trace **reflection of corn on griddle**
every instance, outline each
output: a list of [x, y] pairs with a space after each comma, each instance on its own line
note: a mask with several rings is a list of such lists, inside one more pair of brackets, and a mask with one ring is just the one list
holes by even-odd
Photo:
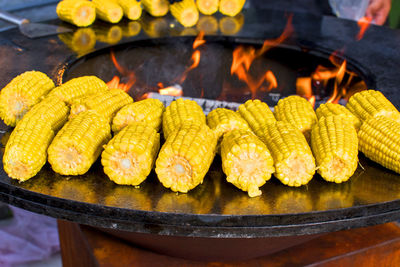
[[94, 49], [96, 42], [96, 36], [94, 30], [91, 28], [80, 28], [75, 31], [76, 32], [71, 33], [67, 33], [61, 34], [58, 35], [59, 39], [65, 44], [73, 51], [79, 56], [82, 56], [90, 52]]
[[240, 13], [233, 17], [226, 16], [220, 19], [219, 22], [219, 28], [221, 32], [225, 35], [232, 35], [236, 34], [242, 29], [244, 22], [244, 14]]

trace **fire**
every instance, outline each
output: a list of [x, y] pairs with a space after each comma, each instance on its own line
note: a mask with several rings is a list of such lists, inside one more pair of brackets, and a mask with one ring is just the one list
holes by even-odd
[[120, 89], [126, 92], [128, 92], [133, 85], [134, 83], [134, 81], [129, 81], [126, 83], [122, 83], [120, 82], [120, 78], [118, 76], [114, 76], [113, 79], [108, 82], [107, 85], [110, 89]]
[[312, 83], [312, 78], [310, 77], [298, 77], [296, 81], [296, 93], [301, 96], [306, 98], [312, 105], [314, 108], [315, 104], [316, 99], [314, 94], [313, 96]]
[[162, 95], [177, 96], [181, 96], [183, 95], [183, 91], [181, 87], [178, 85], [173, 85], [175, 86], [170, 86], [165, 88], [159, 89], [159, 94]]
[[356, 41], [357, 39], [358, 41], [362, 39], [366, 31], [369, 27], [371, 23], [372, 19], [371, 17], [363, 17], [357, 22], [360, 29], [360, 30], [356, 37]]
[[125, 83], [121, 83], [119, 78], [118, 76], [114, 76], [112, 80], [107, 83], [107, 84], [110, 89], [113, 88], [118, 88], [125, 91], [127, 93], [136, 82], [136, 77], [134, 72], [126, 69], [119, 64], [113, 51], [112, 49], [110, 53], [110, 54], [112, 62], [120, 74], [121, 74], [129, 80]]
[[196, 37], [192, 47], [194, 48], [192, 49], [196, 49], [200, 46], [204, 44], [205, 44], [206, 41], [204, 39], [204, 31], [200, 31], [197, 37]]

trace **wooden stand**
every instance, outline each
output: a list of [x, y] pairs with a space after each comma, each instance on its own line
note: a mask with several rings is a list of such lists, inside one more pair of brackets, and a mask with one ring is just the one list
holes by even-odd
[[369, 227], [336, 232], [327, 234], [307, 242], [281, 251], [273, 254], [242, 262], [198, 262], [162, 255], [142, 249], [91, 227], [65, 221], [59, 219], [58, 223], [63, 265], [64, 267], [95, 266], [110, 266], [161, 267], [165, 266], [174, 267], [183, 266], [187, 267], [218, 266], [229, 267], [238, 266], [242, 267], [253, 266], [301, 266], [308, 265], [329, 267], [340, 266], [357, 266], [370, 267], [400, 266], [400, 226], [396, 223], [390, 223]]

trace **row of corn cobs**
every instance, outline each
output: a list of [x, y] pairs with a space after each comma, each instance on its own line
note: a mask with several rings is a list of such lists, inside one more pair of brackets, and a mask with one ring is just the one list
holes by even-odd
[[142, 13], [142, 8], [155, 17], [165, 16], [169, 11], [183, 26], [188, 27], [194, 26], [199, 19], [199, 11], [206, 15], [211, 15], [219, 10], [222, 14], [230, 16], [236, 16], [242, 9], [246, 0], [154, 0], [144, 0], [140, 1], [134, 0], [94, 0], [90, 1], [86, 0], [63, 0], [59, 2], [56, 10], [59, 18], [64, 21], [71, 23], [79, 27], [85, 27], [91, 25], [97, 17], [102, 20], [111, 23], [117, 23], [121, 20], [123, 16], [131, 20], [135, 20], [139, 19]]
[[[400, 173], [400, 150], [397, 143], [400, 138], [400, 113], [379, 91], [367, 90], [354, 94], [345, 107], [338, 104], [322, 104], [315, 112], [309, 102], [298, 96], [290, 96], [280, 100], [272, 113], [267, 104], [257, 100], [250, 100], [240, 106], [237, 112], [220, 108], [211, 111], [206, 117], [201, 108], [195, 101], [179, 99], [173, 102], [165, 109], [161, 101], [150, 99], [134, 102], [132, 98], [120, 89], [109, 89], [103, 81], [94, 76], [77, 77], [55, 88], [51, 79], [41, 72], [29, 71], [14, 78], [0, 93], [0, 116], [7, 125], [16, 126], [6, 145], [3, 159], [4, 169], [10, 177], [24, 181], [34, 176], [48, 160], [54, 171], [63, 175], [80, 175], [86, 173], [100, 155], [104, 171], [116, 184], [138, 185], [147, 178], [154, 165], [159, 180], [166, 187], [178, 192], [187, 192], [202, 183], [217, 151], [221, 156], [223, 170], [227, 176], [227, 180], [253, 197], [261, 194], [260, 187], [274, 174], [284, 185], [299, 186], [307, 184], [312, 178], [316, 169], [324, 180], [340, 183], [348, 180], [358, 167], [358, 149], [371, 159], [390, 169]], [[165, 141], [159, 152], [161, 125]], [[111, 129], [115, 134], [111, 140]]]

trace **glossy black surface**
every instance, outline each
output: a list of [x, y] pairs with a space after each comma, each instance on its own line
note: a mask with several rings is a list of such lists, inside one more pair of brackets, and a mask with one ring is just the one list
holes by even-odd
[[[263, 193], [261, 197], [251, 199], [244, 193], [224, 181], [220, 160], [216, 158], [202, 185], [187, 194], [177, 194], [163, 188], [159, 183], [154, 173], [138, 188], [114, 185], [104, 174], [98, 161], [87, 175], [75, 177], [63, 177], [52, 172], [47, 164], [36, 177], [22, 183], [11, 180], [0, 167], [0, 200], [36, 212], [89, 225], [143, 233], [185, 236], [218, 237], [261, 237], [312, 234], [377, 224], [400, 219], [400, 176], [379, 166], [360, 155], [361, 165], [349, 182], [339, 185], [324, 182], [317, 174], [307, 186], [299, 188], [288, 188], [273, 178], [262, 187]], [[0, 52], [2, 69], [0, 80], [0, 86], [4, 86], [13, 77], [26, 70], [34, 69], [44, 71], [60, 83], [64, 73], [75, 59], [90, 52], [111, 45], [105, 42], [124, 43], [156, 37], [165, 37], [198, 34], [198, 28], [185, 29], [177, 25], [170, 27], [173, 22], [170, 17], [159, 19], [145, 17], [131, 28], [127, 22], [112, 26], [100, 22], [88, 29], [79, 29], [75, 32], [89, 31], [83, 50], [73, 45], [73, 34], [34, 40], [27, 39], [20, 35], [17, 30], [11, 30], [0, 34]], [[364, 79], [368, 86], [379, 88], [399, 108], [400, 99], [397, 95], [397, 87], [400, 82], [398, 71], [400, 67], [400, 33], [393, 30], [372, 26], [361, 41], [354, 41], [359, 29], [355, 22], [303, 14], [294, 14], [293, 19], [295, 34], [286, 41], [285, 45], [328, 54], [345, 46], [345, 58], [363, 74], [367, 74]], [[284, 12], [247, 10], [243, 17], [245, 23], [230, 37], [233, 41], [260, 44], [260, 40], [276, 38], [282, 33], [287, 19]], [[2, 145], [6, 139], [8, 129], [2, 125], [3, 134]], [[218, 28], [209, 35], [227, 35]], [[90, 43], [91, 29], [95, 34], [97, 42]], [[129, 28], [134, 32], [134, 36], [128, 36]], [[228, 18], [214, 17], [217, 22]], [[114, 40], [107, 39], [110, 33]]]

